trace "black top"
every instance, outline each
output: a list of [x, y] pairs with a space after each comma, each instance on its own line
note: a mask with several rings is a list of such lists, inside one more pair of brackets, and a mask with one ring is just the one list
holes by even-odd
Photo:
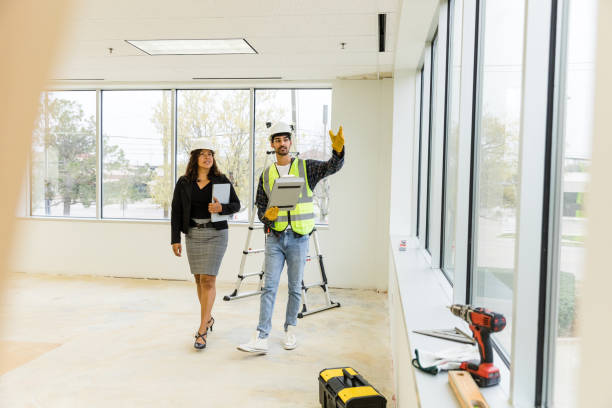
[[211, 215], [208, 209], [208, 205], [212, 202], [212, 182], [210, 182], [200, 190], [197, 182], [193, 180], [192, 185], [191, 213], [191, 218], [202, 219], [210, 219]]
[[[180, 243], [181, 239], [180, 232], [188, 233], [191, 219], [196, 218], [191, 215], [193, 188], [193, 181], [188, 180], [185, 176], [181, 176], [178, 180], [175, 187], [172, 201], [171, 224], [171, 243]], [[230, 188], [229, 204], [221, 204], [222, 208], [221, 215], [228, 215], [239, 211], [241, 206], [237, 195], [232, 184]], [[210, 180], [209, 185], [231, 183], [225, 175], [220, 176], [213, 176]], [[216, 230], [227, 229], [228, 225], [227, 221], [212, 222]]]

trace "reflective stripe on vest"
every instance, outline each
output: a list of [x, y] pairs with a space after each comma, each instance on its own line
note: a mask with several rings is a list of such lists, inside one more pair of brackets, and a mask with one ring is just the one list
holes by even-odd
[[[304, 235], [309, 234], [313, 229], [315, 225], [314, 217], [313, 194], [308, 181], [306, 171], [306, 161], [299, 159], [294, 159], [291, 164], [289, 174], [303, 178], [305, 182], [301, 192], [295, 209], [291, 211], [279, 211], [278, 217], [273, 224], [272, 228], [277, 231], [283, 231], [287, 228], [289, 219], [291, 219], [291, 227], [296, 233]], [[263, 173], [263, 186], [265, 192], [269, 199], [275, 180], [280, 176], [275, 165], [270, 165]]]

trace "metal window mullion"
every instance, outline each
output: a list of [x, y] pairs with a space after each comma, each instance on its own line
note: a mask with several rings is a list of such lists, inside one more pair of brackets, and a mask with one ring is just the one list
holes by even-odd
[[[43, 143], [44, 147], [44, 167], [43, 188], [42, 193], [44, 202], [47, 196], [46, 189], [46, 183], [49, 177], [49, 173], [48, 166], [49, 168], [48, 159], [48, 149], [49, 147], [46, 142], [49, 134], [49, 113], [48, 106], [49, 108], [48, 99], [48, 92], [45, 93], [45, 117], [44, 119], [45, 123], [45, 127]], [[47, 214], [46, 207], [45, 205], [45, 216], [49, 216], [51, 214]]]
[[550, 200], [551, 204], [550, 213], [551, 221], [549, 231], [549, 260], [550, 264], [547, 300], [547, 342], [545, 352], [546, 357], [542, 387], [542, 396], [546, 405], [554, 405], [554, 389], [556, 345], [558, 322], [559, 288], [561, 251], [560, 247], [561, 227], [561, 220], [563, 208], [562, 188], [563, 173], [565, 128], [564, 123], [566, 115], [565, 108], [565, 97], [567, 66], [567, 46], [569, 1], [559, 0], [557, 5], [556, 56], [554, 64], [556, 76], [554, 99], [555, 107], [552, 133], [554, 136], [553, 141], [551, 163], [551, 187]]
[[250, 199], [248, 207], [248, 219], [252, 220], [255, 203], [255, 197], [256, 193], [255, 190], [257, 183], [255, 180], [255, 167], [256, 163], [255, 154], [255, 114], [255, 88], [250, 88], [249, 111], [249, 122], [251, 126], [249, 128], [249, 151], [250, 185], [249, 183], [250, 191]]
[[442, 136], [442, 166], [441, 171], [442, 183], [441, 208], [441, 219], [440, 238], [439, 242], [440, 248], [439, 254], [440, 264], [440, 268], [452, 286], [453, 282], [445, 270], [445, 264], [444, 260], [445, 254], [446, 224], [447, 220], [446, 215], [446, 205], [448, 197], [447, 190], [447, 186], [448, 180], [447, 176], [448, 164], [447, 166], [448, 156], [449, 126], [449, 116], [450, 112], [449, 105], [449, 100], [452, 95], [451, 91], [452, 89], [451, 75], [452, 69], [452, 49], [453, 19], [455, 14], [456, 0], [448, 0], [446, 8], [447, 12], [445, 25], [446, 29], [445, 54], [446, 62], [445, 66], [444, 87], [443, 133]]
[[437, 125], [432, 127], [432, 172], [431, 176], [432, 184], [431, 210], [430, 222], [432, 227], [429, 241], [433, 268], [441, 268], [441, 257], [442, 253], [441, 242], [443, 223], [443, 203], [442, 196], [444, 188], [443, 182], [444, 178], [443, 172], [444, 166], [444, 131], [446, 96], [447, 56], [448, 4], [447, 0], [443, 0], [440, 5], [437, 39], [437, 53], [434, 83], [434, 108], [432, 114], [433, 122]]
[[103, 169], [102, 144], [102, 93], [101, 89], [97, 89], [96, 92], [96, 164], [96, 219], [102, 219], [102, 173]]
[[414, 236], [418, 238], [419, 234], [419, 210], [420, 170], [419, 166], [420, 160], [420, 148], [421, 108], [421, 97], [422, 93], [421, 89], [422, 73], [422, 68], [420, 68], [415, 71], [415, 92], [414, 96], [415, 100], [413, 143], [413, 150], [412, 187], [412, 197], [414, 197], [411, 201], [412, 205], [411, 208], [412, 212], [411, 223]]
[[32, 175], [33, 157], [32, 153], [33, 147], [32, 139], [31, 138], [30, 148], [27, 154], [27, 165], [25, 177], [26, 177], [25, 181], [26, 185], [25, 192], [25, 205], [23, 209], [26, 217], [32, 216]]
[[[556, 122], [559, 103], [559, 95], [560, 91], [557, 70], [559, 54], [557, 48], [560, 27], [559, 18], [558, 0], [551, 0], [549, 19], [550, 23], [549, 32], [547, 105], [546, 126], [546, 145], [544, 177], [543, 212], [540, 270], [540, 291], [538, 311], [538, 335], [536, 371], [536, 406], [547, 406], [549, 401], [548, 396], [549, 387], [548, 380], [553, 378], [554, 374], [548, 371], [549, 363], [554, 360], [555, 341], [557, 331], [556, 322], [556, 297], [558, 271], [556, 261], [553, 255], [558, 247], [560, 226], [558, 216], [562, 203], [558, 194], [560, 185], [558, 180], [556, 168], [559, 161], [559, 138], [557, 134], [558, 127]], [[555, 302], [550, 301], [554, 298]]]
[[176, 184], [177, 178], [177, 159], [176, 157], [177, 149], [177, 89], [171, 89], [171, 147], [170, 145], [171, 151], [171, 160], [170, 164], [171, 168], [171, 175], [172, 185]]
[[511, 399], [514, 406], [534, 406], [538, 401], [537, 385], [539, 381], [538, 364], [543, 357], [539, 348], [542, 332], [541, 300], [546, 293], [542, 293], [543, 273], [547, 275], [546, 267], [547, 254], [542, 245], [546, 245], [549, 231], [547, 227], [548, 213], [546, 193], [547, 173], [546, 166], [550, 159], [548, 122], [549, 116], [549, 64], [553, 62], [549, 58], [552, 4], [555, 0], [527, 0], [525, 12], [521, 114], [519, 172], [520, 178], [519, 208], [517, 212], [517, 235], [515, 251], [515, 268], [513, 300]]
[[482, 0], [477, 0], [476, 9], [475, 51], [473, 56], [474, 60], [473, 99], [471, 130], [470, 181], [468, 228], [467, 273], [466, 292], [465, 297], [467, 303], [471, 303], [473, 299], [474, 273], [478, 265], [477, 261], [478, 223], [477, 219], [479, 208], [480, 186], [479, 180], [480, 164], [480, 134], [482, 114], [482, 84], [484, 60], [486, 1]]
[[470, 207], [473, 136], [473, 117], [476, 106], [477, 95], [474, 91], [476, 79], [475, 75], [477, 55], [477, 38], [476, 33], [479, 28], [477, 8], [479, 0], [463, 0], [462, 42], [459, 98], [460, 102], [459, 130], [458, 143], [457, 187], [455, 243], [456, 247], [453, 293], [453, 303], [468, 303], [467, 295], [469, 278], [468, 257], [470, 246], [468, 241], [470, 226]]
[[430, 81], [428, 86], [429, 94], [428, 106], [429, 106], [428, 114], [427, 153], [427, 176], [425, 205], [426, 211], [425, 249], [429, 256], [431, 262], [431, 257], [432, 251], [430, 246], [432, 229], [431, 217], [432, 209], [431, 201], [433, 173], [433, 123], [435, 108], [434, 102], [436, 101], [434, 90], [436, 83], [436, 79], [434, 76], [436, 66], [438, 59], [436, 57], [438, 34], [437, 27], [430, 46], [429, 63], [430, 69], [428, 76]]
[[427, 157], [429, 142], [429, 118], [430, 92], [427, 92], [430, 86], [431, 78], [430, 72], [431, 66], [430, 60], [431, 46], [430, 42], [426, 47], [424, 55], [423, 86], [422, 110], [423, 118], [422, 122], [421, 155], [421, 171], [420, 175], [421, 179], [420, 208], [420, 232], [419, 247], [425, 251], [425, 242], [426, 232], [428, 227], [427, 222], [427, 182], [427, 169], [429, 165]]
[[[33, 179], [34, 181], [33, 173], [34, 169], [33, 154], [33, 135], [31, 135], [31, 144], [28, 155], [28, 176], [27, 183], [28, 181], [27, 192], [27, 202], [26, 214], [31, 217], [33, 212], [33, 205], [32, 201], [33, 189]], [[48, 91], [44, 91], [43, 102], [43, 106], [42, 115], [48, 115]], [[45, 125], [44, 136], [45, 139], [47, 130]]]

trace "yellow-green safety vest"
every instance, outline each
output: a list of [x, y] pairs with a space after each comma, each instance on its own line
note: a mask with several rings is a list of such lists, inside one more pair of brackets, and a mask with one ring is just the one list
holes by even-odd
[[[279, 210], [278, 217], [272, 225], [272, 228], [277, 231], [284, 231], [287, 227], [290, 221], [292, 230], [299, 234], [303, 235], [310, 234], [315, 227], [313, 197], [313, 193], [309, 185], [306, 172], [306, 164], [305, 160], [299, 159], [294, 159], [291, 164], [289, 174], [298, 177], [302, 177], [305, 181], [304, 185], [300, 194], [295, 210], [291, 211], [287, 211]], [[269, 199], [275, 180], [280, 177], [276, 165], [272, 164], [262, 173], [264, 190]]]

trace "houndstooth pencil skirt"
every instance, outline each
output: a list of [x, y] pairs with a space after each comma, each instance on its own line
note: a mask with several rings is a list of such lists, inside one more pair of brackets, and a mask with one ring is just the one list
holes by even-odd
[[[190, 268], [192, 274], [201, 274], [217, 276], [228, 242], [228, 229], [220, 230], [213, 228], [190, 228], [186, 238], [186, 246], [187, 256]], [[199, 223], [205, 220], [194, 220]]]

